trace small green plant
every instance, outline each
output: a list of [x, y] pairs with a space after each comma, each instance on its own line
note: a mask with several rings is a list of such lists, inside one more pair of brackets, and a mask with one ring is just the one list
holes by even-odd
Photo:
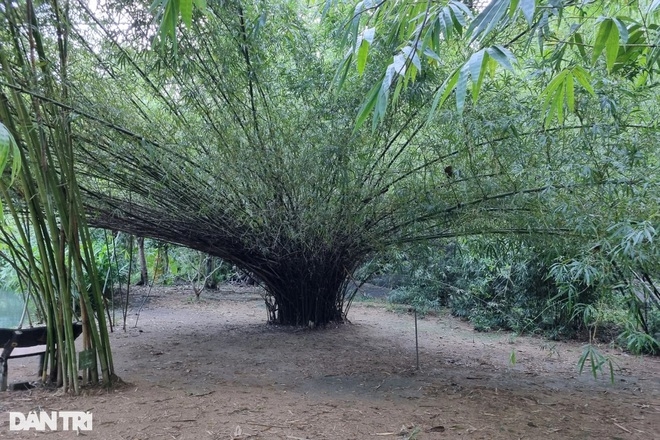
[[403, 439], [406, 440], [417, 440], [419, 435], [422, 431], [419, 427], [415, 426], [411, 432], [409, 433], [404, 434]]
[[602, 354], [593, 344], [589, 344], [584, 347], [583, 352], [578, 362], [579, 374], [583, 372], [587, 363], [595, 380], [597, 379], [599, 374], [604, 374], [606, 367], [609, 371], [610, 379], [611, 383], [614, 383], [614, 364], [611, 358]]
[[555, 343], [544, 343], [546, 344], [542, 344], [541, 349], [548, 352], [547, 357], [547, 358], [551, 358], [555, 356], [560, 359], [560, 355], [559, 352]]

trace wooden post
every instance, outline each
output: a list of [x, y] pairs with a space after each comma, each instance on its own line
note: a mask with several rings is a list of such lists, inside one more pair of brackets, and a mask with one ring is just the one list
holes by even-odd
[[416, 368], [418, 372], [420, 369], [419, 356], [418, 335], [417, 313], [416, 308], [414, 308], [414, 309], [415, 328], [415, 332], [416, 352]]

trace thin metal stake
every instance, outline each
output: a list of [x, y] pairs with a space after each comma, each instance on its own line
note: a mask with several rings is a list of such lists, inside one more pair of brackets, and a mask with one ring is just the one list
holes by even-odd
[[418, 335], [417, 315], [417, 311], [415, 307], [414, 309], [415, 329], [416, 349], [416, 367], [418, 371], [420, 370], [419, 357]]

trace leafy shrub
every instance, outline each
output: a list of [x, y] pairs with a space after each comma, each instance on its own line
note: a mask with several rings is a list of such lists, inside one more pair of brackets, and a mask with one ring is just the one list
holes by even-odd
[[[622, 244], [614, 248], [614, 252], [594, 251], [595, 246], [585, 245], [586, 251], [565, 249], [574, 257], [559, 257], [556, 251], [546, 249], [542, 252], [528, 244], [508, 239], [458, 240], [449, 245], [445, 243], [415, 247], [392, 253], [375, 265], [379, 279], [397, 279], [397, 287], [388, 298], [390, 302], [412, 306], [422, 313], [448, 306], [453, 315], [469, 320], [478, 331], [511, 330], [520, 333], [539, 333], [553, 339], [577, 337], [594, 342], [616, 342], [634, 354], [660, 354], [660, 309], [653, 295], [653, 280], [632, 277], [640, 273], [654, 273], [656, 257], [649, 250], [643, 259], [620, 255], [630, 236], [649, 236], [626, 228], [626, 235], [620, 240]], [[638, 241], [641, 245], [627, 247], [629, 256], [647, 242]]]
[[433, 246], [420, 246], [390, 255], [381, 264], [379, 274], [389, 271], [401, 284], [388, 298], [390, 302], [410, 305], [422, 312], [448, 306], [453, 315], [469, 320], [478, 331], [505, 330], [532, 333], [541, 332], [552, 338], [571, 336], [584, 327], [581, 317], [574, 313], [577, 304], [590, 304], [597, 299], [596, 289], [583, 285], [570, 296], [561, 290], [550, 273], [551, 256], [542, 254], [525, 244], [510, 240], [465, 240]]
[[631, 325], [623, 331], [619, 337], [619, 344], [627, 348], [631, 352], [635, 354], [654, 354], [652, 355], [660, 354], [660, 344], [657, 338], [637, 329], [634, 325]]
[[440, 299], [429, 289], [421, 288], [420, 286], [410, 285], [412, 286], [401, 287], [394, 290], [392, 292], [388, 297], [388, 301], [395, 304], [404, 304], [414, 307], [422, 316], [430, 312], [439, 310], [441, 307]]
[[[554, 338], [571, 335], [580, 329], [582, 324], [571, 312], [553, 279], [548, 277], [549, 266], [543, 259], [533, 256], [515, 261], [515, 255], [508, 261], [501, 261], [490, 265], [479, 259], [474, 259], [471, 263], [472, 269], [469, 280], [461, 279], [465, 284], [462, 288], [450, 296], [450, 305], [453, 314], [470, 320], [477, 330], [485, 331], [501, 329], [519, 332], [542, 332], [548, 336]], [[589, 289], [584, 289], [578, 301], [588, 303], [592, 301], [593, 292]]]

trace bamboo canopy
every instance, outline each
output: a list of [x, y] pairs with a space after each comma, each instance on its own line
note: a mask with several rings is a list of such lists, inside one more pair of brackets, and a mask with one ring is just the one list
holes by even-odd
[[[59, 176], [75, 180], [76, 200], [89, 225], [177, 243], [224, 259], [254, 274], [265, 287], [273, 322], [292, 325], [316, 325], [342, 320], [351, 297], [346, 287], [355, 270], [373, 254], [394, 245], [479, 231], [506, 232], [549, 231], [543, 215], [548, 208], [538, 194], [583, 190], [562, 181], [558, 169], [543, 165], [525, 168], [528, 160], [526, 145], [544, 128], [531, 125], [529, 131], [502, 135], [496, 144], [483, 134], [488, 128], [477, 112], [473, 120], [442, 110], [431, 125], [424, 110], [439, 87], [432, 75], [402, 92], [405, 96], [380, 126], [355, 128], [355, 114], [369, 90], [364, 81], [350, 80], [340, 92], [329, 93], [335, 73], [332, 68], [340, 57], [331, 36], [292, 3], [276, 4], [263, 21], [258, 6], [232, 2], [210, 5], [206, 15], [194, 28], [180, 27], [177, 49], [150, 47], [157, 31], [143, 5], [108, 2], [101, 11], [91, 11], [82, 0], [71, 1], [68, 22], [57, 3], [33, 17], [45, 31], [31, 44], [26, 24], [15, 20], [2, 32], [3, 50], [13, 39], [22, 57], [8, 57], [3, 68], [17, 75], [2, 77], [2, 95], [49, 109], [45, 119], [34, 108], [26, 118], [52, 134], [62, 127], [70, 154], [52, 165]], [[48, 49], [37, 55], [51, 83], [38, 82], [18, 76], [36, 44]], [[17, 118], [21, 106], [9, 106], [3, 120]], [[128, 28], [112, 21], [116, 14], [118, 21], [132, 16], [136, 24]], [[57, 36], [67, 35], [66, 51]], [[532, 210], [541, 214], [533, 217], [519, 214]]]

